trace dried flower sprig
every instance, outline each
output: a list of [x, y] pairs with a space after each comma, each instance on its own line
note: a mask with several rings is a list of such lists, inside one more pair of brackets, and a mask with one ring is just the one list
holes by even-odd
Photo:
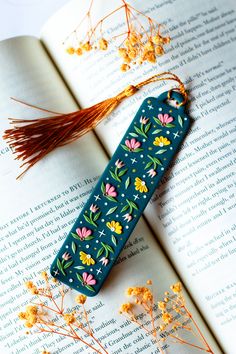
[[[122, 60], [121, 71], [125, 72], [130, 69], [132, 64], [138, 64], [140, 65], [145, 62], [154, 63], [156, 62], [156, 58], [164, 54], [164, 46], [170, 43], [170, 37], [161, 35], [161, 25], [148, 16], [143, 13], [132, 6], [126, 0], [121, 0], [122, 5], [112, 11], [101, 19], [93, 27], [91, 13], [94, 0], [91, 0], [89, 8], [85, 16], [76, 28], [65, 40], [63, 44], [66, 46], [68, 54], [76, 54], [80, 56], [94, 49], [103, 50], [107, 50], [110, 42], [122, 37], [122, 41], [118, 48], [118, 53]], [[126, 24], [126, 31], [114, 36], [109, 39], [105, 37], [103, 29], [104, 22], [118, 11], [123, 11]], [[81, 27], [84, 22], [87, 22], [87, 32], [82, 40]]]
[[[87, 297], [81, 294], [75, 297], [75, 301], [77, 305], [74, 310], [65, 309], [65, 297], [70, 289], [67, 289], [54, 278], [49, 278], [47, 272], [42, 272], [43, 281], [39, 281], [44, 285], [39, 287], [31, 281], [27, 281], [25, 284], [31, 294], [35, 295], [35, 299], [27, 306], [25, 311], [18, 314], [19, 319], [24, 321], [26, 329], [30, 329], [34, 327], [35, 331], [33, 333], [52, 333], [71, 338], [84, 344], [94, 352], [100, 354], [108, 354], [107, 350], [95, 336], [94, 332], [91, 326], [85, 306], [85, 304]], [[57, 294], [55, 294], [55, 290], [59, 290]], [[27, 330], [26, 334], [32, 333], [28, 331]], [[45, 349], [43, 353], [48, 353]]]
[[[134, 301], [122, 304], [120, 309], [120, 313], [137, 325], [150, 335], [155, 341], [161, 353], [164, 353], [163, 349], [160, 345], [160, 342], [166, 342], [169, 338], [173, 342], [188, 346], [204, 352], [213, 354], [212, 350], [207, 342], [196, 321], [187, 307], [183, 293], [181, 283], [177, 282], [170, 287], [171, 293], [166, 291], [162, 300], [162, 301], [155, 302], [151, 289], [144, 287], [136, 287], [128, 288], [126, 293], [129, 297], [133, 297]], [[190, 333], [199, 340], [199, 345], [184, 338], [186, 332]], [[152, 281], [148, 280], [146, 285], [152, 285]], [[140, 316], [142, 314], [145, 316]]]

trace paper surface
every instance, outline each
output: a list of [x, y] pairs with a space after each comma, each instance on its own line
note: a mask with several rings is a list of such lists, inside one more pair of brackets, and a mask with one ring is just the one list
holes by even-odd
[[[116, 94], [130, 84], [135, 84], [156, 73], [168, 70], [180, 76], [190, 93], [190, 101], [189, 112], [195, 121], [191, 131], [172, 168], [163, 180], [163, 184], [156, 193], [145, 214], [148, 221], [177, 269], [187, 284], [192, 295], [226, 352], [233, 353], [235, 345], [233, 336], [236, 316], [234, 304], [235, 288], [235, 247], [235, 163], [235, 75], [236, 71], [234, 58], [236, 53], [235, 4], [233, 0], [221, 1], [215, 0], [209, 3], [177, 0], [170, 2], [149, 1], [140, 5], [140, 9], [145, 8], [148, 14], [166, 25], [173, 40], [165, 56], [157, 60], [157, 64], [152, 66], [148, 64], [141, 67], [135, 67], [126, 74], [119, 72], [120, 60], [115, 55], [115, 47], [108, 51], [80, 57], [67, 55], [61, 45], [62, 39], [70, 33], [79, 21], [75, 10], [78, 5], [77, 0], [71, 3], [45, 26], [42, 36], [43, 40], [82, 107], [86, 107], [105, 98]], [[108, 152], [112, 153], [143, 99], [149, 96], [157, 96], [164, 90], [171, 86], [154, 84], [143, 89], [125, 102], [96, 129], [96, 133]], [[104, 14], [104, 7], [109, 12], [110, 1], [102, 8], [97, 4], [96, 12], [97, 16]], [[113, 34], [117, 34], [116, 22], [110, 21], [108, 26]], [[59, 23], [69, 17], [71, 22], [66, 22], [64, 27], [59, 29]], [[119, 34], [124, 28], [124, 23], [120, 21]], [[76, 85], [79, 79], [82, 85]]]

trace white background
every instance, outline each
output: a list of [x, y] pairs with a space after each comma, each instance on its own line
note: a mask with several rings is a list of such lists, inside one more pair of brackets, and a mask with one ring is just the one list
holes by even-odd
[[67, 0], [0, 0], [0, 40], [16, 36], [23, 35], [30, 35], [39, 36], [40, 30], [49, 17], [61, 7], [69, 1]]

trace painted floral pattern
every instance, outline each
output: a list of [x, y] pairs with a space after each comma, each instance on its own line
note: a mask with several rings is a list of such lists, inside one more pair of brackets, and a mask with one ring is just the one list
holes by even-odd
[[107, 221], [106, 226], [113, 232], [117, 234], [122, 234], [122, 226], [119, 222], [112, 220], [114, 221], [108, 222]]
[[116, 154], [100, 179], [67, 238], [52, 267], [52, 274], [76, 289], [88, 295], [93, 294], [99, 289], [103, 280], [109, 272], [114, 262], [117, 258], [127, 239], [137, 222], [147, 203], [155, 189], [159, 180], [188, 128], [187, 119], [176, 110], [153, 98], [150, 98], [144, 102], [119, 146], [119, 154]]
[[136, 190], [142, 192], [140, 193], [144, 193], [148, 192], [148, 186], [147, 188], [146, 183], [143, 179], [142, 181], [139, 177], [136, 177], [135, 179], [134, 186], [135, 184], [135, 188]]

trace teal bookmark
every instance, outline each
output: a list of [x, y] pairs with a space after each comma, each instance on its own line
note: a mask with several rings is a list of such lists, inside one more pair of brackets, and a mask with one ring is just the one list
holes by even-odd
[[180, 146], [190, 126], [190, 120], [185, 111], [185, 105], [181, 105], [183, 98], [180, 93], [172, 91], [172, 96], [179, 104], [176, 108], [170, 105], [168, 99], [168, 92], [164, 92], [158, 98], [150, 97], [144, 100], [133, 120], [94, 189], [51, 266], [51, 275], [65, 284], [88, 296], [94, 296], [99, 292], [103, 284], [154, 192], [167, 168]]

